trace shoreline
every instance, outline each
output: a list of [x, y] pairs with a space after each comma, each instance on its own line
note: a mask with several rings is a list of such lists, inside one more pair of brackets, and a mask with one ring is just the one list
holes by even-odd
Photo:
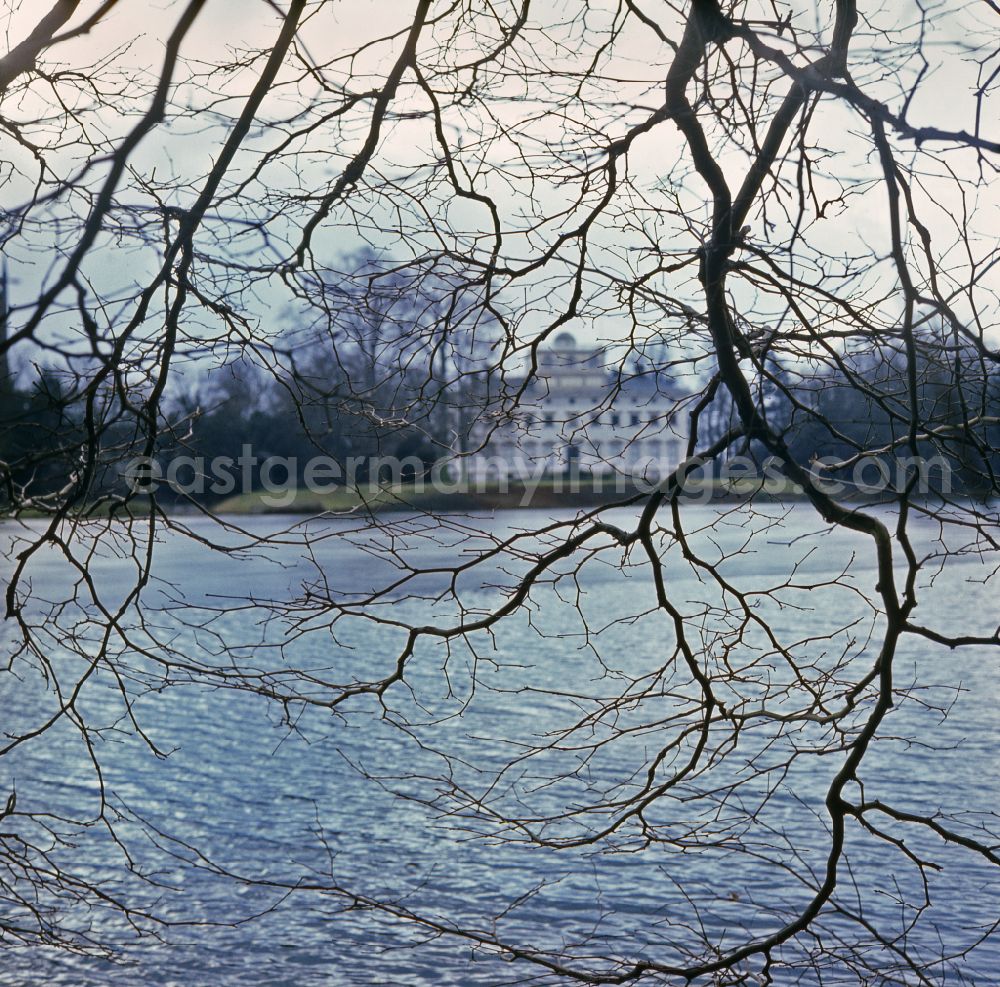
[[[550, 483], [531, 487], [516, 484], [484, 490], [462, 491], [418, 490], [407, 484], [371, 490], [341, 488], [324, 494], [302, 489], [291, 491], [256, 491], [211, 502], [200, 500], [158, 501], [158, 508], [168, 516], [257, 516], [282, 515], [303, 517], [386, 513], [469, 514], [532, 510], [573, 510], [622, 504], [649, 496], [657, 487], [648, 485], [621, 488], [597, 486], [568, 491]], [[808, 500], [802, 488], [788, 481], [713, 480], [689, 483], [679, 496], [680, 502], [697, 505], [732, 504], [762, 499], [772, 503], [802, 503]], [[835, 495], [838, 501], [845, 504], [872, 505], [897, 503], [897, 499], [882, 492], [877, 494], [855, 491]], [[95, 503], [74, 515], [107, 516], [111, 507], [118, 516], [129, 516], [122, 501]], [[52, 513], [36, 510], [16, 512], [0, 511], [1, 520], [49, 518]], [[140, 518], [147, 513], [148, 500], [143, 495], [131, 498], [132, 517]], [[959, 495], [959, 499], [990, 503], [971, 492]]]

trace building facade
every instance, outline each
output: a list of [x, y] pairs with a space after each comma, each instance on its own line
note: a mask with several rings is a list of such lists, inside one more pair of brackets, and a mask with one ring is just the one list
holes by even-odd
[[634, 477], [647, 482], [660, 480], [671, 473], [687, 453], [686, 415], [678, 408], [685, 393], [658, 373], [625, 373], [610, 364], [604, 350], [580, 347], [571, 333], [560, 333], [551, 347], [539, 351], [537, 372], [525, 388], [514, 413], [500, 418], [485, 415], [471, 428], [463, 472], [468, 479], [479, 483], [544, 475], [575, 474], [597, 478]]

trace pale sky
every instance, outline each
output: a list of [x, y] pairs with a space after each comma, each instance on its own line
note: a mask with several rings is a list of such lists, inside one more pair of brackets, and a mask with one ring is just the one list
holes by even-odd
[[[469, 181], [496, 198], [505, 235], [502, 256], [515, 266], [528, 261], [581, 219], [579, 181], [555, 174], [529, 187], [524, 164], [501, 131], [518, 128], [526, 149], [539, 155], [545, 143], [577, 134], [581, 154], [598, 164], [608, 143], [655, 109], [669, 53], [651, 31], [634, 21], [600, 64], [605, 85], [590, 92], [592, 116], [542, 117], [532, 122], [550, 92], [545, 79], [532, 77], [528, 91], [515, 77], [494, 86], [493, 122], [466, 105], [444, 111], [449, 142]], [[430, 223], [455, 235], [452, 247], [490, 233], [489, 213], [483, 205], [421, 194], [420, 176], [441, 172], [425, 96], [409, 81], [402, 86], [392, 109], [405, 117], [388, 124], [367, 173], [373, 190], [330, 218], [317, 237], [317, 258], [335, 267], [338, 257], [364, 241], [359, 232], [400, 259], [441, 245]], [[628, 173], [643, 202], [622, 191], [589, 236], [589, 265], [604, 273], [594, 285], [589, 314], [567, 326], [583, 338], [615, 337], [622, 329], [605, 275], [649, 269], [657, 247], [668, 260], [693, 253], [699, 240], [670, 214], [679, 202], [693, 221], [704, 225], [710, 213], [702, 179], [677, 169], [685, 148], [675, 127], [668, 123], [637, 139], [628, 155]], [[973, 152], [925, 145], [914, 190], [920, 217], [933, 234], [936, 252], [959, 280], [967, 279], [969, 259], [958, 239], [957, 219], [965, 208], [976, 260], [995, 252], [1000, 211], [996, 184], [976, 186], [978, 163]], [[301, 29], [301, 40], [314, 62], [327, 63], [326, 80], [356, 92], [379, 85], [401, 45], [378, 40], [406, 28], [416, 4], [358, 0], [325, 4]], [[911, 124], [973, 128], [976, 70], [965, 47], [995, 39], [1000, 20], [984, 2], [938, 6], [928, 20], [926, 79], [908, 112]], [[186, 46], [174, 99], [202, 106], [226, 91], [234, 97], [214, 107], [235, 114], [255, 76], [236, 73], [207, 92], [192, 85], [205, 68], [275, 38], [278, 22], [273, 3], [252, 0], [209, 0]], [[156, 75], [165, 41], [183, 5], [177, 2], [138, 4], [124, 0], [93, 33], [53, 49], [44, 63], [77, 67], [110, 55], [109, 75], [142, 83]], [[530, 70], [556, 69], [563, 77], [555, 87], [565, 92], [567, 72], [585, 69], [607, 37], [616, 3], [549, 2], [532, 4]], [[217, 151], [221, 129], [206, 114], [146, 138], [132, 160], [140, 177], [178, 180], [172, 202], [189, 205]], [[820, 185], [834, 198], [833, 176], [847, 187], [865, 189], [880, 173], [866, 143], [855, 136], [864, 123], [855, 112], [825, 98], [814, 116], [809, 132], [831, 177]], [[834, 206], [808, 230], [812, 248], [831, 254], [886, 256], [888, 223], [884, 188], [874, 187], [841, 206]], [[879, 29], [914, 21], [917, 4], [899, 1], [861, 6], [864, 19], [852, 48], [851, 74], [866, 91], [899, 109], [898, 84], [891, 75], [898, 52], [888, 49]], [[336, 130], [319, 131], [308, 158], [298, 162], [314, 193], [330, 186], [364, 138], [372, 104], [365, 100]], [[565, 274], [574, 257], [572, 250], [539, 275], [526, 278], [504, 298], [528, 335], [543, 329], [566, 302]], [[107, 244], [87, 262], [86, 272], [116, 298], [157, 263], [154, 252]], [[24, 304], [51, 273], [44, 250], [55, 224], [10, 249], [17, 303]], [[437, 64], [469, 57], [452, 46], [450, 21], [425, 31], [417, 60], [430, 78]], [[125, 133], [148, 102], [147, 95], [87, 119], [88, 126], [112, 135]], [[21, 39], [39, 14], [38, 4], [8, 0], [0, 21], [10, 44]], [[755, 215], [749, 239], [780, 253], [790, 229], [772, 207], [769, 228]], [[290, 301], [271, 286], [246, 299], [251, 315], [271, 320]], [[249, 135], [235, 173], [248, 173], [256, 149], [274, 147], [281, 133], [269, 129]], [[16, 120], [27, 119], [53, 95], [40, 83], [32, 88], [33, 102], [5, 102], [0, 110]], [[668, 3], [646, 0], [640, 7], [679, 40], [678, 18]], [[747, 157], [733, 146], [718, 159], [734, 190], [746, 172]], [[693, 265], [665, 283], [692, 305], [700, 300]], [[282, 118], [301, 107], [301, 98], [280, 87], [265, 113]], [[822, 21], [830, 3], [792, 4], [804, 28]], [[10, 209], [29, 192], [27, 183], [12, 181], [0, 190], [1, 204]], [[540, 214], [564, 207], [568, 214], [528, 232]], [[34, 175], [28, 154], [8, 143], [4, 150]], [[995, 107], [985, 102], [984, 125], [996, 138]], [[378, 182], [398, 178], [405, 194], [385, 194]], [[262, 193], [284, 181], [280, 168], [265, 175]], [[70, 174], [77, 148], [68, 148], [58, 157]], [[484, 145], [469, 126], [497, 131]], [[93, 1], [83, 3], [76, 24], [99, 6]], [[992, 270], [981, 283], [993, 292], [1000, 287]], [[896, 141], [904, 165], [913, 142]], [[312, 99], [319, 91], [308, 79], [302, 88]], [[920, 67], [913, 59], [900, 69], [910, 75]], [[536, 26], [545, 24], [554, 41], [545, 41]], [[336, 60], [361, 49], [353, 63]], [[582, 200], [592, 205], [599, 186]], [[756, 17], [772, 8], [761, 2]], [[964, 182], [964, 203], [955, 177]]]

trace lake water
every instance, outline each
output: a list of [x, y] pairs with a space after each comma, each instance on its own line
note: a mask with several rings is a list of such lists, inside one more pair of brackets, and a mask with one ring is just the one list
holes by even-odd
[[[252, 881], [330, 880], [363, 895], [478, 928], [523, 896], [498, 927], [508, 940], [539, 945], [568, 958], [597, 954], [674, 961], [679, 949], [696, 950], [699, 930], [725, 949], [751, 930], [765, 934], [811, 895], [799, 876], [822, 872], [828, 846], [824, 788], [842, 761], [837, 753], [788, 761], [788, 744], [814, 742], [808, 729], [775, 745], [766, 729], [749, 731], [738, 752], [692, 783], [691, 792], [737, 780], [751, 763], [764, 772], [774, 793], [756, 806], [764, 787], [750, 785], [748, 802], [720, 788], [713, 830], [719, 846], [694, 854], [666, 844], [639, 850], [625, 833], [613, 853], [496, 843], [483, 819], [442, 815], [425, 801], [447, 795], [440, 778], [449, 777], [456, 790], [482, 791], [494, 769], [661, 665], [670, 628], [655, 608], [649, 573], [637, 557], [623, 570], [610, 555], [536, 592], [529, 611], [506, 620], [493, 638], [419, 647], [408, 669], [409, 688], [393, 686], [384, 709], [362, 696], [338, 710], [293, 708], [293, 732], [274, 708], [251, 694], [183, 685], [141, 696], [137, 717], [167, 758], [156, 757], [123, 718], [119, 692], [108, 675], [93, 677], [80, 701], [87, 720], [106, 729], [92, 736], [112, 803], [129, 806], [119, 825], [138, 863], [156, 874], [160, 887], [108, 884], [140, 906], [154, 904], [178, 924], [161, 932], [169, 943], [137, 942], [120, 923], [94, 912], [95, 932], [109, 933], [125, 947], [122, 964], [34, 949], [0, 951], [0, 985], [180, 985], [500, 984], [526, 981], [539, 972], [463, 942], [356, 909], [321, 891], [281, 894], [196, 868], [186, 844]], [[312, 547], [307, 558], [294, 530], [280, 547], [233, 558], [168, 533], [157, 547], [153, 596], [185, 599], [184, 608], [156, 619], [178, 654], [210, 656], [223, 642], [263, 665], [277, 662], [277, 644], [295, 663], [334, 669], [341, 680], [387, 673], [395, 659], [399, 636], [356, 619], [295, 638], [279, 625], [259, 626], [259, 611], [228, 608], [200, 632], [190, 627], [201, 603], [226, 609], [225, 597], [279, 598], [323, 571], [334, 589], [374, 586], [391, 572], [383, 553], [351, 547], [335, 534], [342, 522], [311, 522]], [[961, 822], [973, 833], [997, 803], [998, 654], [987, 647], [950, 651], [907, 636], [896, 659], [897, 684], [914, 689], [890, 714], [862, 770], [866, 794], [914, 811], [965, 813]], [[821, 666], [870, 662], [880, 623], [855, 590], [872, 594], [875, 568], [861, 536], [827, 533], [805, 507], [733, 510], [721, 522], [715, 507], [684, 507], [694, 547], [728, 557], [721, 570], [744, 589], [782, 584], [793, 566], [795, 586], [780, 590], [784, 605], [766, 610], [778, 633]], [[493, 804], [530, 815], [556, 812], [643, 771], [675, 712], [691, 697], [687, 685], [666, 676], [653, 697], [619, 707], [616, 734], [602, 720], [508, 775]], [[997, 870], [918, 831], [906, 843], [947, 866], [928, 873], [933, 904], [905, 942], [912, 956], [925, 959], [928, 982], [997, 984], [1000, 950], [988, 941], [968, 958], [958, 955], [1000, 915]], [[84, 818], [96, 808], [98, 785], [79, 732], [65, 721], [0, 760], [0, 799], [15, 781], [19, 807]], [[922, 579], [919, 622], [957, 633], [992, 633], [1000, 621], [991, 566], [971, 551]], [[898, 932], [916, 917], [896, 900], [917, 878], [901, 853], [853, 825], [847, 835], [854, 880], [838, 888], [838, 903]], [[727, 641], [716, 594], [680, 558], [667, 564], [669, 592], [703, 634]], [[90, 879], [119, 880], [118, 851], [101, 826], [92, 826], [58, 860]], [[38, 681], [0, 674], [0, 716], [7, 735], [37, 721], [44, 702]], [[827, 966], [823, 984], [858, 984], [860, 975], [822, 957], [838, 934], [872, 952], [859, 930], [829, 916], [822, 940], [800, 938], [798, 948]], [[448, 564], [470, 547], [460, 532], [440, 533], [449, 544], [431, 548], [409, 532], [414, 554], [424, 564]], [[51, 599], [67, 584], [66, 562], [53, 553], [37, 559], [33, 586]], [[89, 567], [102, 586], [127, 585], [128, 562], [105, 554]], [[513, 511], [478, 523], [493, 534], [543, 522], [539, 514]], [[441, 603], [397, 599], [383, 612], [408, 621], [447, 608]], [[462, 590], [468, 607], [495, 604], [496, 590], [470, 579]], [[683, 803], [650, 809], [661, 826], [690, 825]], [[913, 528], [923, 551], [933, 551], [938, 527], [918, 519]], [[257, 535], [293, 521], [265, 517], [240, 522]], [[578, 834], [581, 820], [564, 820], [545, 830], [552, 838]], [[786, 973], [778, 983], [819, 983], [810, 973]], [[932, 966], [940, 936], [951, 962]], [[151, 839], [141, 819], [178, 842]], [[900, 973], [879, 983], [916, 983], [912, 974]], [[847, 571], [837, 587], [812, 588]], [[510, 581], [498, 565], [487, 582]], [[879, 961], [887, 972], [899, 967], [888, 955]], [[739, 675], [739, 647], [728, 656]]]

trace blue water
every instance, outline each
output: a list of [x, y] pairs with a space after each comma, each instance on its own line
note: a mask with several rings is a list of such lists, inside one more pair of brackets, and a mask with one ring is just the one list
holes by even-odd
[[[122, 877], [120, 850], [102, 825], [52, 824], [77, 834], [57, 862], [178, 924], [157, 929], [165, 942], [142, 940], [111, 913], [70, 910], [69, 919], [120, 945], [118, 962], [36, 948], [0, 951], [0, 984], [167, 985], [501, 984], [539, 978], [540, 971], [489, 950], [363, 909], [348, 910], [335, 894], [262, 888], [259, 882], [331, 884], [423, 914], [483, 930], [516, 901], [496, 927], [506, 941], [534, 945], [582, 968], [593, 955], [674, 962], [703, 953], [702, 937], [722, 950], [774, 929], [811, 897], [808, 877], [823, 872], [828, 842], [823, 796], [841, 755], [809, 756], [824, 730], [810, 725], [780, 739], [773, 723], [761, 723], [681, 793], [715, 792], [712, 818], [696, 817], [694, 802], [660, 800], [648, 817], [678, 842], [641, 848], [634, 826], [600, 845], [558, 851], [494, 839], [497, 823], [455, 808], [454, 791], [487, 792], [497, 813], [558, 814], [604, 791], [616, 796], [644, 770], [693, 694], [684, 674], [664, 672], [652, 697], [620, 705], [615, 720], [586, 721], [597, 704], [663, 665], [672, 630], [655, 603], [646, 566], [613, 552], [538, 588], [525, 611], [468, 642], [422, 644], [383, 706], [362, 696], [335, 711], [291, 706], [288, 715], [254, 695], [187, 684], [176, 670], [171, 689], [143, 693], [155, 666], [132, 654], [134, 714], [164, 758], [156, 755], [123, 716], [120, 684], [103, 671], [90, 679], [79, 701], [101, 769], [109, 811], [122, 810], [115, 830], [156, 885]], [[387, 673], [394, 664], [399, 635], [357, 619], [296, 637], [283, 622], [261, 623], [262, 610], [234, 609], [225, 598], [280, 599], [324, 573], [333, 591], [377, 586], [394, 571], [369, 534], [364, 551], [342, 539], [348, 522], [295, 523], [271, 518], [241, 522], [255, 535], [290, 526], [279, 546], [224, 557], [173, 533], [158, 543], [150, 602], [185, 601], [155, 621], [178, 655], [215, 660], [222, 643], [259, 666], [307, 665], [338, 681]], [[996, 806], [997, 650], [947, 650], [907, 637], [896, 660], [897, 685], [914, 687], [891, 713], [862, 770], [865, 793], [908, 809], [959, 812], [970, 834]], [[869, 666], [881, 623], [856, 590], [871, 594], [876, 577], [863, 538], [825, 532], [804, 507], [720, 516], [711, 506], [684, 508], [693, 546], [723, 560], [721, 570], [744, 590], [783, 585], [780, 608], [754, 599], [784, 640], [822, 669]], [[904, 943], [933, 983], [997, 984], [1000, 948], [988, 941], [969, 957], [959, 956], [999, 915], [997, 876], [975, 855], [911, 829], [906, 846], [946, 866], [927, 872], [932, 902]], [[20, 811], [43, 810], [77, 820], [94, 819], [101, 791], [81, 733], [65, 720], [0, 760], [0, 799], [15, 781]], [[896, 934], [917, 917], [896, 898], [919, 887], [915, 869], [902, 854], [853, 825], [847, 836], [853, 879], [842, 879], [836, 901]], [[998, 620], [991, 566], [970, 552], [922, 583], [918, 621], [949, 631], [992, 633]], [[777, 983], [858, 984], [861, 977], [828, 955], [840, 936], [864, 951], [889, 983], [919, 982], [858, 928], [832, 915], [776, 955], [800, 972], [776, 973]], [[670, 595], [721, 654], [727, 632], [716, 593], [673, 549], [666, 553]], [[0, 715], [7, 734], [38, 720], [47, 700], [24, 663], [0, 677]], [[401, 541], [422, 564], [450, 564], [472, 545], [464, 532], [438, 533], [449, 544], [431, 548], [411, 525]], [[67, 563], [52, 552], [35, 560], [34, 587], [50, 600], [66, 587]], [[120, 596], [130, 575], [129, 561], [108, 551], [89, 566], [110, 597]], [[449, 612], [448, 602], [394, 600], [382, 615], [414, 621]], [[579, 720], [581, 729], [503, 776], [490, 790], [491, 772]], [[579, 836], [608, 818], [599, 813], [554, 821], [543, 832], [552, 839]], [[741, 651], [761, 644], [751, 628], [729, 656], [737, 680], [728, 699], [764, 688], [740, 677]], [[488, 534], [540, 524], [543, 516], [524, 511], [478, 522]], [[496, 605], [497, 589], [470, 576], [461, 587], [469, 608]], [[696, 826], [717, 848], [681, 853], [682, 834]], [[525, 562], [514, 559], [492, 569], [486, 583], [508, 583]], [[745, 777], [750, 763], [768, 772], [738, 793], [724, 786]], [[917, 521], [921, 551], [933, 551], [938, 529]], [[54, 632], [47, 657], [61, 668], [60, 635]], [[805, 970], [810, 956], [825, 969], [822, 982]], [[693, 743], [685, 739], [673, 757], [679, 764]], [[189, 848], [236, 876], [222, 876]], [[838, 586], [813, 587], [846, 571]], [[789, 744], [805, 753], [788, 764]], [[772, 689], [784, 674], [776, 661]]]

